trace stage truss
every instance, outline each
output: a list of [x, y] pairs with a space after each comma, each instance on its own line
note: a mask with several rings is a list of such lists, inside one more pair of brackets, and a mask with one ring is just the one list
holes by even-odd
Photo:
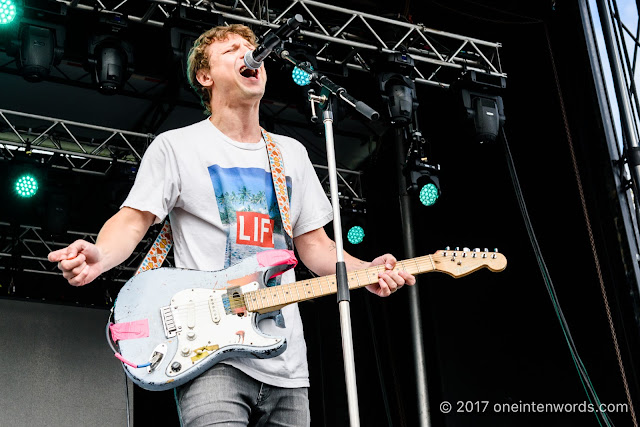
[[[295, 14], [300, 14], [311, 24], [311, 28], [302, 30], [300, 39], [318, 45], [313, 53], [318, 61], [343, 67], [347, 69], [368, 72], [372, 71], [372, 62], [381, 53], [394, 53], [405, 49], [415, 61], [414, 80], [418, 83], [447, 88], [465, 72], [472, 71], [497, 78], [507, 78], [500, 62], [500, 43], [437, 30], [396, 18], [383, 17], [312, 0], [274, 1], [257, 1], [250, 7], [242, 0], [219, 1], [191, 0], [178, 1], [172, 0], [144, 1], [135, 0], [56, 0], [63, 7], [83, 11], [122, 16], [133, 23], [168, 28], [181, 24], [186, 31], [193, 22], [211, 26], [221, 23], [242, 23], [252, 26], [257, 34], [280, 26], [287, 19]], [[135, 89], [134, 85], [142, 81], [133, 79], [128, 87]]]

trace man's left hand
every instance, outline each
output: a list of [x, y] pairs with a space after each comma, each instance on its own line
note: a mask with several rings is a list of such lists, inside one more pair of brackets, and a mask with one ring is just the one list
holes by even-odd
[[374, 259], [369, 266], [385, 265], [385, 271], [380, 273], [378, 283], [366, 286], [367, 290], [381, 297], [387, 297], [405, 285], [413, 285], [417, 282], [414, 276], [403, 270], [394, 270], [397, 260], [392, 254], [386, 254]]

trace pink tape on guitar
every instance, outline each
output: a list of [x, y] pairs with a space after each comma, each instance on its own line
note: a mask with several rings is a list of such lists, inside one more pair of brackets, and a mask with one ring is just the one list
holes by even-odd
[[144, 319], [131, 322], [118, 323], [110, 325], [110, 330], [113, 341], [133, 339], [144, 338], [149, 337], [149, 328], [148, 319]]
[[[281, 265], [292, 265], [294, 268], [298, 263], [293, 251], [289, 250], [284, 250], [277, 249], [273, 250], [269, 250], [260, 252], [256, 254], [257, 260], [261, 267], [265, 267]], [[275, 274], [270, 278], [272, 278], [284, 273], [284, 271]]]

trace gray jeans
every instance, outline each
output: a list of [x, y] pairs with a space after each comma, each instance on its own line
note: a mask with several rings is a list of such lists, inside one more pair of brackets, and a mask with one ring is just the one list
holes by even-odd
[[176, 389], [176, 399], [178, 406], [178, 411], [182, 426], [186, 427], [207, 426], [263, 426], [306, 427], [310, 425], [310, 418], [307, 388], [283, 388], [264, 384], [250, 377], [234, 367], [220, 363], [187, 384]]

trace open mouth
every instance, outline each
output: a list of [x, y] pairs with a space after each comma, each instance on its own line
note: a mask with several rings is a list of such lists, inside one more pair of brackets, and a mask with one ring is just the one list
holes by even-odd
[[258, 74], [258, 70], [253, 70], [243, 65], [240, 69], [240, 73], [243, 77], [248, 78], [257, 78]]

